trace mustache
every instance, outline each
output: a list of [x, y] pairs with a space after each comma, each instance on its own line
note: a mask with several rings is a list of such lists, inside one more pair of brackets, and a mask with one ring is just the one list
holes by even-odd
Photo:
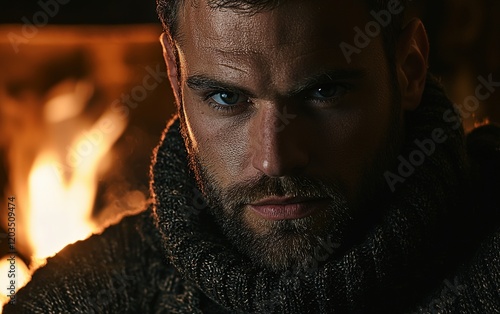
[[[262, 175], [256, 178], [249, 179], [239, 183], [234, 184], [222, 190], [214, 191], [216, 185], [211, 184], [206, 188], [216, 193], [208, 193], [219, 197], [218, 203], [226, 204], [231, 208], [237, 208], [247, 204], [254, 203], [262, 199], [275, 196], [278, 197], [295, 197], [320, 199], [331, 199], [339, 202], [345, 202], [345, 198], [339, 183], [326, 182], [322, 180], [303, 176], [285, 177], [275, 178]], [[215, 182], [211, 180], [208, 182]]]

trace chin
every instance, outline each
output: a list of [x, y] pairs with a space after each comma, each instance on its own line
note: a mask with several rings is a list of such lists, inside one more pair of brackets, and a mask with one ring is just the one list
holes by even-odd
[[[212, 210], [212, 214], [228, 240], [232, 243], [236, 250], [248, 258], [255, 264], [277, 272], [308, 273], [316, 271], [322, 263], [334, 257], [341, 246], [343, 230], [347, 223], [349, 215], [343, 215], [344, 219], [340, 219], [341, 215], [334, 214], [341, 210], [337, 207], [334, 211], [333, 206], [329, 206], [308, 217], [294, 220], [266, 220], [254, 214], [252, 210], [226, 211], [220, 209]], [[339, 224], [341, 220], [346, 223]]]

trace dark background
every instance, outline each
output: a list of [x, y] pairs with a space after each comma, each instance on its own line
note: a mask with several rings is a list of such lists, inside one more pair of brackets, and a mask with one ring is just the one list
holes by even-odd
[[[50, 24], [124, 24], [150, 23], [154, 23], [158, 22], [155, 11], [155, 0], [104, 0], [100, 1], [96, 0], [66, 0], [68, 4], [60, 5], [60, 13], [50, 19]], [[22, 23], [21, 18], [25, 15], [30, 21], [34, 13], [40, 10], [40, 6], [36, 0], [29, 1], [25, 0], [19, 1], [4, 1], [4, 5], [0, 11], [0, 19], [1, 23]], [[48, 0], [42, 0], [44, 3]], [[9, 2], [6, 6], [5, 2]]]

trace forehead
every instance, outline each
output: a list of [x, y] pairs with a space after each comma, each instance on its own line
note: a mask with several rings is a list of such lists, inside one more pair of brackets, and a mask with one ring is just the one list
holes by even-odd
[[383, 49], [379, 38], [365, 50], [372, 50], [372, 53], [366, 53], [358, 58], [353, 58], [354, 64], [349, 65], [340, 45], [343, 42], [353, 45], [356, 34], [355, 27], [363, 29], [370, 16], [364, 0], [293, 0], [285, 1], [277, 7], [249, 13], [231, 9], [210, 7], [205, 0], [199, 0], [194, 3], [187, 1], [180, 11], [178, 22], [178, 47], [183, 67], [191, 72], [213, 72], [215, 68], [228, 76], [237, 76], [260, 69], [259, 77], [263, 78], [268, 71], [272, 81], [285, 77], [304, 74], [311, 67], [322, 67], [327, 63], [329, 68], [344, 68], [357, 65], [358, 59], [378, 57], [373, 48]]
[[215, 8], [207, 3], [210, 0], [189, 0], [184, 2], [179, 15], [178, 23], [181, 42], [188, 36], [192, 36], [192, 40], [208, 43], [215, 40], [222, 49], [231, 50], [235, 45], [253, 50], [258, 49], [269, 49], [297, 42], [297, 38], [301, 38], [306, 34], [311, 37], [324, 40], [338, 46], [343, 35], [352, 34], [355, 26], [362, 27], [367, 22], [368, 14], [368, 9], [364, 0], [286, 0], [276, 7], [255, 12], [224, 8]]

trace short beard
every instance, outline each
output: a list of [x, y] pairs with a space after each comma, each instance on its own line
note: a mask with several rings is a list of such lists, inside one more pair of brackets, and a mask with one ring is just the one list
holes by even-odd
[[[337, 251], [343, 238], [343, 232], [352, 220], [347, 202], [337, 185], [323, 182], [316, 179], [301, 177], [271, 178], [266, 176], [236, 184], [226, 189], [222, 189], [215, 178], [207, 173], [206, 169], [197, 161], [197, 166], [201, 178], [200, 182], [210, 205], [210, 212], [230, 242], [242, 253], [251, 258], [253, 262], [276, 271], [281, 271], [286, 269], [293, 270], [310, 271], [313, 266], [326, 260]], [[250, 204], [269, 196], [276, 196], [299, 197], [328, 199], [328, 207], [319, 211], [314, 215], [302, 219], [292, 220], [269, 221], [262, 219], [253, 222], [253, 226], [246, 220], [248, 208], [245, 204]]]

